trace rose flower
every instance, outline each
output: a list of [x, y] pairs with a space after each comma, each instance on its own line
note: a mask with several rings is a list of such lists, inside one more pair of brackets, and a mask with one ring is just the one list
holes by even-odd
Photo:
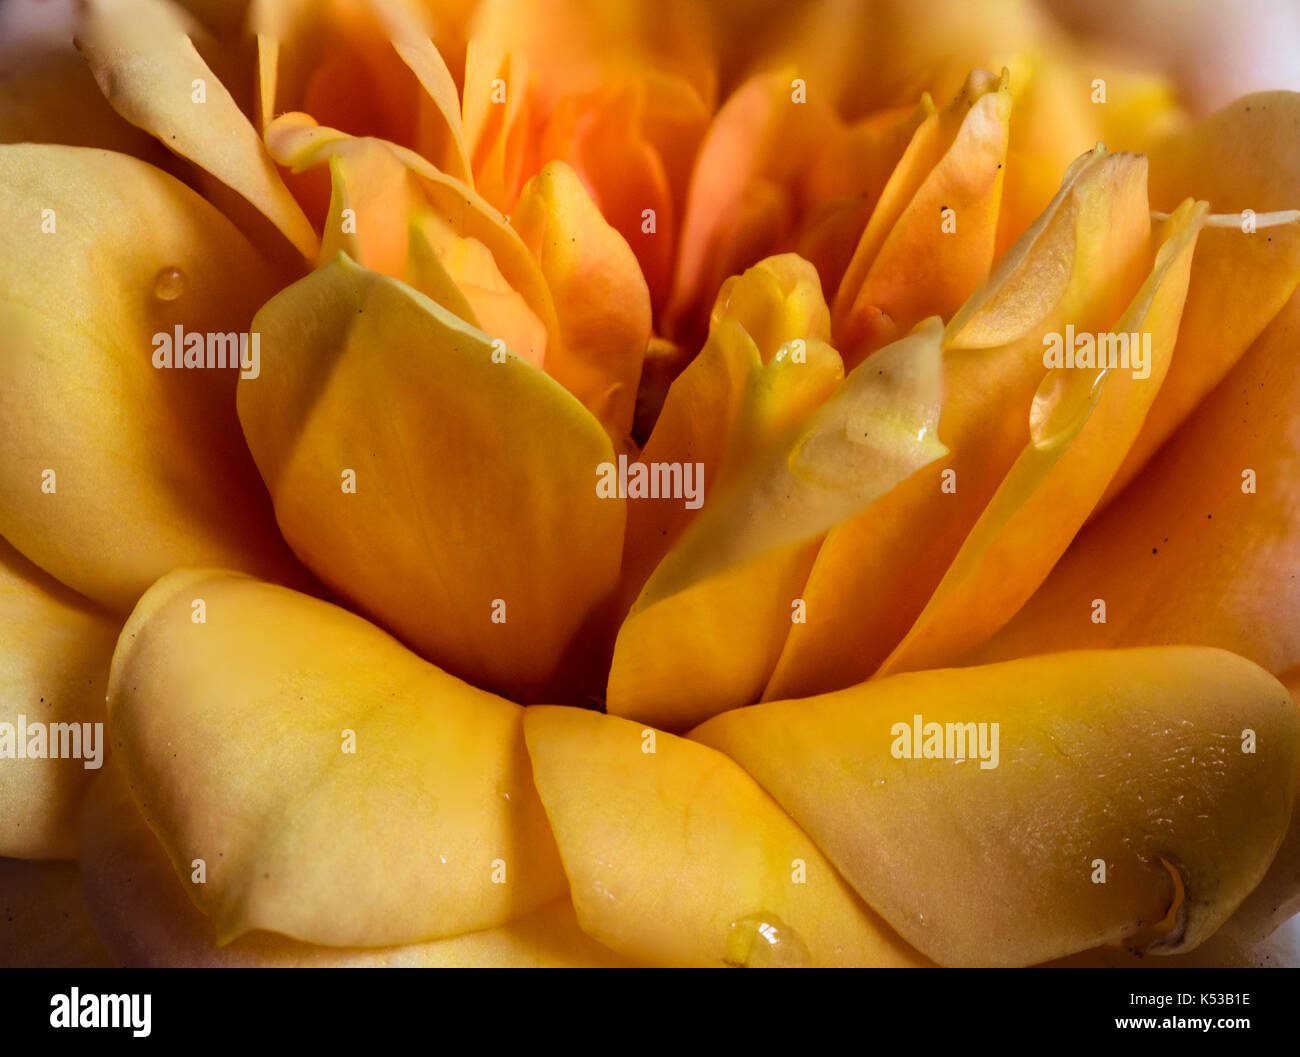
[[0, 680], [0, 958], [16, 964], [235, 965], [1105, 965], [1161, 954], [1169, 964], [1272, 964], [1297, 958], [1279, 926], [1300, 908], [1300, 830], [1292, 822], [1300, 770], [1300, 383], [1300, 94], [1258, 91], [1204, 113], [1205, 78], [1183, 93], [1176, 62], [1143, 64], [1111, 40], [1068, 33], [1073, 4], [861, 3], [296, 0], [81, 0], [69, 31], [12, 51], [0, 96]]

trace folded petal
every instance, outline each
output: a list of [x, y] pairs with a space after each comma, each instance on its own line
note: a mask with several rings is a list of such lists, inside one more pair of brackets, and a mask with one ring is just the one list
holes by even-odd
[[880, 198], [839, 287], [833, 313], [835, 339], [850, 368], [871, 352], [906, 334], [919, 321], [931, 315], [950, 316], [988, 276], [993, 260], [1012, 107], [1007, 80], [976, 70], [947, 109], [930, 115], [919, 127]]
[[565, 897], [498, 927], [428, 942], [386, 947], [324, 947], [263, 930], [248, 932], [222, 946], [213, 922], [185, 895], [188, 884], [173, 868], [163, 848], [138, 809], [119, 766], [114, 761], [92, 787], [81, 829], [81, 869], [88, 907], [100, 936], [118, 963], [128, 967], [611, 967], [625, 964], [625, 960], [593, 941], [577, 925], [571, 903]]
[[609, 678], [607, 710], [671, 729], [685, 729], [720, 711], [752, 703], [761, 695], [792, 624], [806, 618], [799, 596], [823, 533], [885, 494], [924, 465], [947, 453], [935, 437], [942, 394], [941, 323], [936, 317], [857, 368], [822, 405], [777, 440], [758, 447], [762, 454], [706, 506], [655, 570], [619, 631]]
[[[439, 173], [423, 159], [393, 143], [369, 137], [357, 137], [317, 124], [308, 114], [290, 113], [277, 118], [265, 132], [271, 153], [297, 175], [327, 169], [332, 193], [324, 216], [320, 263], [329, 263], [342, 251], [367, 268], [408, 282], [465, 321], [481, 327], [520, 356], [541, 365], [548, 345], [547, 316], [553, 303], [543, 275], [515, 231], [467, 186]], [[523, 294], [513, 288], [501, 269], [503, 265], [520, 284]], [[455, 194], [455, 207], [449, 210], [448, 197]], [[562, 361], [559, 343], [552, 349]]]
[[285, 539], [322, 579], [425, 656], [460, 677], [524, 701], [546, 699], [559, 677], [575, 675], [564, 651], [616, 583], [623, 536], [624, 502], [598, 496], [599, 466], [614, 459], [609, 437], [584, 407], [544, 373], [510, 354], [496, 355], [491, 338], [395, 280], [366, 271], [342, 256], [271, 300], [256, 318], [263, 345], [263, 374], [241, 385], [238, 408], [251, 449], [270, 490]]
[[936, 667], [953, 662], [1012, 617], [1047, 576], [1094, 507], [1136, 437], [1170, 367], [1198, 234], [1205, 219], [1206, 205], [1188, 202], [1170, 219], [1168, 236], [1158, 251], [1152, 273], [1122, 317], [1109, 328], [1109, 335], [1122, 336], [1123, 346], [1098, 338], [1098, 367], [1058, 366], [1045, 376], [1031, 409], [1031, 438], [979, 518], [923, 612], [876, 674]]
[[[137, 802], [198, 907], [210, 916], [223, 943], [257, 928], [333, 946], [379, 946], [410, 943], [501, 925], [558, 897], [564, 888], [555, 848], [527, 771], [519, 707], [459, 681], [416, 657], [373, 625], [333, 605], [230, 573], [184, 569], [159, 581], [143, 598], [122, 632], [109, 683], [109, 716], [113, 745]], [[196, 858], [204, 860], [204, 877], [195, 883]]]
[[1068, 322], [1082, 332], [1103, 332], [1120, 316], [1151, 268], [1150, 221], [1145, 192], [1145, 162], [1141, 157], [1095, 151], [1075, 161], [1051, 207], [998, 264], [992, 276], [948, 322], [945, 338], [942, 418], [939, 437], [951, 453], [924, 468], [860, 514], [834, 530], [822, 546], [804, 592], [809, 620], [793, 626], [765, 696], [770, 699], [806, 695], [850, 685], [869, 677], [903, 637], [928, 600], [975, 523], [1030, 438], [1028, 410], [1045, 374], [1043, 335], [1062, 332]]
[[[76, 819], [84, 792], [107, 747], [103, 733], [105, 685], [120, 623], [37, 568], [0, 539], [0, 722], [11, 726], [11, 743], [0, 757], [0, 855], [24, 858], [65, 858], [74, 856]], [[57, 729], [54, 724], [77, 724], [77, 730], [58, 735], [83, 751], [81, 759], [46, 756], [48, 742], [40, 757], [27, 757], [27, 743], [19, 744], [27, 723], [42, 725], [49, 738]], [[83, 738], [91, 733], [100, 758], [95, 762]]]
[[644, 964], [659, 966], [919, 966], [927, 963], [859, 902], [817, 848], [740, 767], [710, 748], [621, 719], [574, 708], [539, 706], [526, 709], [525, 730], [534, 773], [563, 858], [579, 923], [597, 941]]
[[[1107, 493], [1107, 500], [1118, 494], [1207, 393], [1216, 386], [1288, 300], [1300, 282], [1300, 170], [1300, 92], [1270, 92], [1245, 97], [1186, 132], [1164, 140], [1151, 150], [1151, 202], [1156, 209], [1172, 209], [1186, 195], [1209, 201], [1211, 212], [1233, 224], [1227, 228], [1210, 226], [1202, 233], [1194, 261], [1186, 309], [1170, 372], [1126, 461]], [[1245, 210], [1250, 210], [1263, 226], [1247, 235]], [[1289, 219], [1273, 224], [1264, 215], [1280, 213]]]
[[1300, 426], [1293, 410], [1300, 401], [1300, 374], [1294, 352], [1300, 320], [1300, 299], [1294, 296], [1227, 377], [1176, 432], [1133, 483], [1080, 533], [1042, 586], [1011, 621], [971, 657], [989, 661], [1066, 648], [1188, 643], [1232, 650], [1279, 674], [1300, 666]]
[[554, 299], [561, 333], [560, 351], [547, 357], [546, 370], [584, 403], [616, 439], [631, 433], [642, 362], [651, 334], [650, 295], [636, 259], [624, 238], [605, 221], [573, 170], [562, 162], [551, 162], [525, 186], [510, 222], [537, 257]]
[[302, 582], [304, 577], [280, 537], [235, 418], [236, 369], [155, 369], [154, 362], [176, 342], [176, 361], [184, 359], [177, 333], [206, 347], [207, 363], [238, 357], [238, 338], [274, 285], [261, 257], [222, 215], [182, 183], [140, 161], [109, 152], [61, 146], [0, 146], [0, 212], [14, 220], [0, 228], [0, 394], [0, 533], [28, 558], [78, 592], [123, 613], [154, 580], [179, 564], [215, 563], [279, 580]]
[[[277, 227], [302, 256], [314, 259], [318, 246], [318, 237], [281, 179], [258, 134], [230, 94], [196, 50], [187, 32], [187, 22], [167, 0], [87, 0], [75, 41], [110, 104], [125, 120], [157, 137], [168, 149], [190, 160], [234, 190]], [[198, 102], [198, 81], [202, 84], [203, 102]]]
[[944, 965], [1026, 965], [1125, 940], [1161, 954], [1191, 950], [1216, 930], [1263, 877], [1285, 834], [1300, 776], [1300, 715], [1283, 685], [1252, 663], [1223, 651], [1174, 647], [1057, 654], [984, 667], [903, 674], [812, 699], [767, 703], [715, 717], [690, 735], [741, 763], [816, 843], [869, 905], [920, 951]]
[[[808, 262], [790, 253], [762, 260], [741, 275], [730, 277], [718, 291], [707, 343], [672, 382], [639, 461], [646, 464], [694, 464], [703, 468], [703, 495], [711, 495], [730, 475], [739, 472], [757, 453], [821, 403], [844, 376], [839, 354], [829, 346], [830, 320], [817, 273]], [[629, 602], [640, 590], [651, 572], [698, 511], [681, 503], [649, 502], [630, 505], [623, 578]], [[794, 362], [795, 342], [802, 342], [803, 362]]]

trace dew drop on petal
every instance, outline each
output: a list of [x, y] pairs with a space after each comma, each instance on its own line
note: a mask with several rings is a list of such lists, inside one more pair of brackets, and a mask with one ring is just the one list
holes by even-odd
[[728, 966], [754, 968], [759, 967], [792, 968], [810, 966], [811, 959], [806, 946], [800, 937], [777, 916], [766, 911], [746, 916], [730, 924], [724, 961]]
[[185, 274], [178, 268], [173, 266], [161, 269], [155, 277], [153, 292], [155, 297], [159, 300], [169, 302], [178, 299], [184, 291], [185, 285]]

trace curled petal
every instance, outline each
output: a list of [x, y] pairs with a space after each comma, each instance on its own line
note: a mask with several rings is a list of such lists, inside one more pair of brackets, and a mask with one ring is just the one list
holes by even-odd
[[955, 660], [1013, 616], [1046, 577], [1099, 499], [1135, 438], [1169, 370], [1198, 235], [1206, 213], [1206, 205], [1187, 202], [1171, 220], [1168, 238], [1158, 251], [1151, 275], [1111, 332], [1124, 338], [1123, 357], [1118, 344], [1099, 345], [1098, 357], [1116, 357], [1115, 365], [1054, 367], [1044, 379], [1031, 409], [1031, 438], [979, 518], [921, 615], [876, 674], [942, 666]]
[[537, 257], [553, 296], [561, 333], [560, 352], [547, 357], [547, 371], [586, 405], [616, 439], [631, 433], [642, 362], [651, 334], [650, 295], [636, 259], [624, 238], [606, 222], [571, 168], [561, 162], [551, 162], [525, 186], [510, 221]]
[[1193, 266], [1185, 313], [1170, 371], [1134, 445], [1107, 494], [1107, 501], [1119, 493], [1201, 400], [1224, 377], [1292, 295], [1300, 281], [1300, 221], [1292, 211], [1290, 220], [1246, 233], [1250, 220], [1243, 210], [1262, 217], [1268, 212], [1300, 210], [1300, 93], [1272, 92], [1247, 96], [1184, 133], [1168, 138], [1150, 151], [1152, 206], [1171, 210], [1185, 195], [1207, 200], [1214, 215], [1236, 214], [1240, 221], [1231, 228], [1207, 227], [1201, 234]]
[[840, 285], [834, 305], [835, 338], [852, 367], [866, 355], [908, 332], [917, 322], [930, 315], [950, 316], [987, 276], [992, 263], [1001, 199], [1012, 106], [1007, 81], [977, 70], [946, 110], [930, 115], [919, 128], [882, 193]]
[[800, 103], [792, 90], [792, 70], [756, 77], [738, 89], [716, 116], [696, 160], [682, 226], [673, 293], [667, 309], [667, 333], [677, 340], [692, 341], [706, 320], [707, 298], [729, 277], [769, 254], [777, 253], [796, 237], [801, 203], [799, 188], [808, 177], [807, 166], [822, 140], [836, 129], [836, 119], [824, 102]]
[[808, 695], [868, 679], [908, 631], [1017, 457], [1030, 441], [1028, 410], [1045, 373], [1043, 337], [1071, 323], [1081, 331], [1100, 332], [1117, 320], [1151, 267], [1150, 220], [1145, 193], [1145, 161], [1134, 155], [1108, 155], [1099, 150], [1079, 159], [1067, 174], [1060, 193], [1046, 212], [998, 264], [988, 282], [955, 314], [946, 327], [943, 369], [944, 404], [939, 436], [951, 454], [924, 468], [856, 517], [835, 528], [821, 548], [804, 593], [809, 619], [793, 626], [765, 695], [768, 699]]
[[[1026, 965], [1121, 941], [1161, 954], [1191, 950], [1215, 932], [1263, 877], [1286, 832], [1300, 775], [1300, 715], [1283, 685], [1252, 663], [1223, 651], [1174, 647], [1050, 655], [983, 667], [903, 674], [812, 699], [767, 703], [717, 716], [690, 735], [736, 759], [814, 840], [868, 904], [923, 953], [944, 965]], [[1242, 752], [1246, 730], [1253, 732], [1257, 752]]]
[[[314, 258], [319, 239], [279, 175], [258, 134], [225, 87], [200, 56], [189, 36], [185, 20], [167, 0], [86, 0], [76, 42], [110, 104], [124, 119], [156, 136], [167, 148], [189, 159], [234, 190], [274, 224], [304, 257]], [[205, 103], [195, 102], [200, 82]]]
[[1070, 648], [1188, 643], [1232, 650], [1279, 674], [1300, 665], [1300, 426], [1293, 410], [1300, 401], [1300, 376], [1294, 352], [1300, 325], [1300, 299], [1294, 296], [1228, 376], [1175, 433], [1137, 479], [1081, 532], [1037, 592], [1004, 628], [972, 656], [989, 660]]
[[[709, 338], [703, 349], [673, 381], [639, 461], [648, 464], [697, 464], [703, 468], [704, 494], [710, 494], [729, 476], [747, 465], [752, 456], [820, 404], [844, 376], [839, 354], [827, 344], [830, 334], [829, 314], [816, 271], [798, 256], [787, 254], [765, 259], [722, 285], [714, 306]], [[641, 503], [630, 506], [623, 575], [626, 593], [635, 597], [656, 565], [697, 513], [680, 503]], [[806, 362], [792, 362], [797, 349]]]
[[[824, 403], [765, 450], [715, 498], [711, 500], [652, 574], [619, 632], [609, 682], [608, 711], [680, 730], [721, 711], [756, 701], [772, 671], [792, 622], [801, 619], [799, 595], [822, 534], [886, 493], [921, 467], [947, 453], [936, 437], [941, 399], [941, 323], [936, 317], [853, 371]], [[672, 676], [683, 669], [693, 673], [689, 682]], [[674, 657], [675, 665], [663, 665], [664, 656]]]

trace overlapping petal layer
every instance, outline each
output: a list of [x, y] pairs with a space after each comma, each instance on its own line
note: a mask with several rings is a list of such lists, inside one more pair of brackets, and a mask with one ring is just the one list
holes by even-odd
[[704, 746], [645, 728], [628, 720], [575, 709], [539, 706], [527, 709], [525, 727], [534, 773], [569, 876], [573, 901], [581, 927], [598, 941], [644, 964], [669, 966], [856, 965], [917, 966], [927, 964], [854, 896], [827, 860], [790, 819], [734, 762]]
[[[299, 584], [303, 575], [280, 539], [234, 415], [240, 332], [245, 332], [256, 308], [274, 289], [271, 275], [257, 252], [215, 208], [171, 176], [127, 156], [87, 148], [19, 145], [0, 147], [0, 212], [13, 220], [0, 228], [0, 446], [0, 534], [31, 560], [78, 592], [125, 613], [150, 583], [179, 564], [217, 564]], [[205, 366], [155, 368], [163, 343], [181, 361]], [[225, 367], [205, 367], [218, 351]]]
[[87, 0], [76, 43], [110, 104], [126, 120], [152, 134], [168, 149], [188, 159], [240, 195], [279, 230], [304, 257], [315, 257], [318, 238], [280, 177], [251, 122], [196, 49], [190, 35], [194, 29], [181, 12], [165, 0]]
[[394, 947], [327, 947], [301, 942], [277, 933], [257, 930], [220, 945], [214, 925], [186, 896], [187, 881], [179, 877], [136, 804], [119, 767], [113, 763], [93, 786], [82, 821], [80, 858], [87, 903], [96, 929], [116, 962], [127, 967], [616, 967], [626, 962], [595, 942], [578, 927], [571, 904], [564, 897], [499, 927], [427, 942]]
[[1107, 330], [1120, 316], [1151, 266], [1150, 225], [1145, 193], [1146, 162], [1140, 156], [1095, 151], [1075, 162], [1053, 204], [1002, 260], [986, 284], [949, 321], [944, 339], [943, 413], [938, 435], [951, 453], [920, 471], [858, 516], [833, 530], [821, 547], [803, 595], [808, 607], [808, 623], [793, 626], [765, 696], [770, 700], [844, 687], [867, 678], [878, 668], [918, 616], [1013, 463], [1031, 441], [1029, 411], [1045, 373], [1043, 337], [1071, 325], [1088, 332]]
[[[818, 409], [768, 442], [749, 448], [755, 455], [721, 494], [709, 503], [656, 568], [620, 629], [610, 673], [607, 708], [678, 731], [724, 709], [744, 706], [758, 697], [775, 664], [789, 628], [805, 617], [799, 595], [822, 533], [886, 494], [900, 482], [947, 452], [936, 438], [942, 394], [941, 324], [935, 318], [854, 370]], [[664, 656], [674, 657], [683, 669], [663, 665]], [[807, 369], [793, 364], [787, 374]]]
[[1293, 411], [1300, 399], [1300, 375], [1295, 362], [1296, 335], [1300, 332], [1300, 299], [1293, 297], [1222, 383], [1205, 400], [1129, 487], [1080, 533], [1046, 581], [1011, 622], [972, 656], [986, 661], [1068, 648], [1187, 643], [1231, 649], [1279, 675], [1300, 665], [1300, 420]]
[[[1263, 877], [1286, 832], [1300, 774], [1300, 714], [1285, 688], [1260, 668], [1225, 651], [1172, 647], [1050, 655], [983, 667], [909, 673], [806, 700], [772, 702], [715, 716], [690, 736], [733, 757], [784, 807], [871, 906], [908, 941], [941, 964], [1028, 965], [1110, 943], [1142, 943], [1156, 953], [1191, 949], [1215, 931]], [[924, 724], [940, 724], [935, 744]]]
[[544, 699], [557, 680], [581, 677], [582, 663], [565, 655], [575, 635], [616, 585], [624, 526], [624, 501], [597, 496], [597, 468], [614, 458], [609, 438], [594, 418], [549, 376], [510, 353], [497, 355], [490, 338], [400, 282], [366, 271], [342, 256], [275, 297], [256, 317], [263, 339], [263, 373], [242, 383], [238, 405], [248, 442], [272, 495], [281, 530], [300, 557], [327, 583], [440, 666], [474, 683], [525, 701]]
[[212, 917], [222, 942], [259, 928], [333, 946], [382, 946], [436, 939], [504, 924], [561, 896], [564, 876], [527, 765], [520, 707], [459, 681], [422, 661], [365, 620], [321, 601], [229, 573], [181, 569], [149, 589], [122, 632], [108, 687], [112, 741], [137, 805], [161, 841], [194, 903]]

